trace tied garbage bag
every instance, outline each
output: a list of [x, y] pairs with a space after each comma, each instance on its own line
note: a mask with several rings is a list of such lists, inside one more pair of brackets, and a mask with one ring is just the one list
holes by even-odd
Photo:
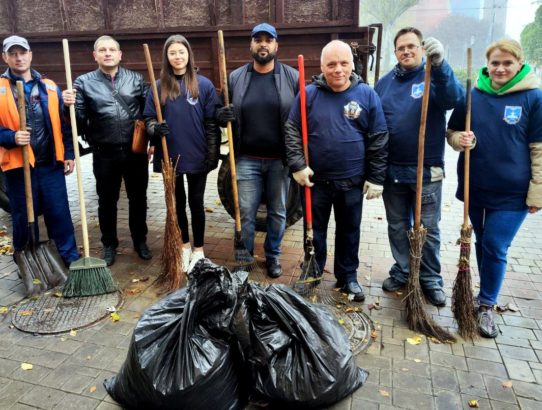
[[231, 275], [227, 269], [205, 259], [199, 262], [190, 274], [188, 287], [174, 292], [145, 311], [134, 330], [127, 358], [119, 373], [115, 377], [105, 380], [104, 385], [111, 397], [127, 408], [140, 409], [242, 409], [246, 403], [246, 396], [243, 392], [241, 378], [243, 366], [229, 330], [236, 304], [239, 286], [246, 281], [247, 274], [242, 272]]
[[270, 402], [280, 408], [319, 408], [328, 406], [339, 401], [353, 392], [365, 382], [368, 373], [357, 366], [351, 351], [346, 333], [342, 327], [325, 307], [311, 304], [285, 285], [270, 285], [265, 290], [255, 284], [248, 284], [240, 300], [232, 325], [233, 330], [251, 369], [252, 395], [255, 400]]

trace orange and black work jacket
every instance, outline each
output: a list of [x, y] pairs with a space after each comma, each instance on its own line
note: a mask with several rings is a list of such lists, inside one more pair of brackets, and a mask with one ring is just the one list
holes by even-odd
[[[42, 78], [38, 72], [32, 70], [32, 80], [37, 85], [32, 87], [33, 93], [25, 86], [27, 113], [32, 109], [32, 104], [35, 104], [33, 114], [41, 115], [37, 121], [32, 122], [31, 141], [29, 148], [29, 160], [32, 167], [36, 163], [35, 151], [36, 147], [41, 144], [38, 148], [43, 150], [44, 140], [46, 147], [50, 146], [50, 150], [46, 150], [47, 157], [45, 163], [52, 164], [56, 161], [62, 162], [66, 159], [73, 159], [73, 144], [71, 138], [71, 130], [64, 118], [62, 111], [62, 99], [60, 91], [54, 82], [48, 79]], [[9, 68], [0, 78], [0, 164], [3, 171], [19, 168], [23, 166], [22, 153], [22, 148], [15, 144], [15, 132], [20, 129], [20, 121], [17, 106], [18, 99], [15, 82], [20, 79], [12, 74]]]

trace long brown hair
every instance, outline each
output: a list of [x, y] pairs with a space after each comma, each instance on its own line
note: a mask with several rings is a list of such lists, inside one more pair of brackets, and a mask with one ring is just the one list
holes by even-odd
[[182, 94], [179, 84], [175, 76], [173, 69], [168, 60], [168, 50], [171, 45], [176, 43], [184, 45], [187, 49], [188, 53], [188, 62], [184, 76], [184, 80], [185, 88], [184, 93], [189, 94], [191, 98], [196, 99], [199, 95], [199, 91], [196, 71], [193, 51], [187, 39], [181, 35], [177, 34], [169, 37], [166, 41], [163, 47], [163, 54], [162, 67], [160, 75], [161, 103], [164, 104], [168, 98], [174, 100]]

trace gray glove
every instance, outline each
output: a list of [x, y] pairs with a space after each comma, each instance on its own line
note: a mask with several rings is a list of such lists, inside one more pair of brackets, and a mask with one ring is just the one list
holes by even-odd
[[383, 186], [381, 185], [374, 184], [368, 181], [367, 180], [364, 184], [363, 190], [363, 194], [366, 194], [366, 199], [369, 200], [381, 197], [383, 190]]
[[444, 49], [442, 43], [438, 40], [432, 37], [427, 37], [423, 42], [423, 46], [426, 52], [428, 59], [430, 59], [433, 66], [437, 66], [441, 65], [444, 59]]

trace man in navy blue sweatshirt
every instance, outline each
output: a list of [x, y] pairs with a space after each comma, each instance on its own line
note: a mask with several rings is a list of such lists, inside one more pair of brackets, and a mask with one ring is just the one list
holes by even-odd
[[390, 271], [390, 277], [385, 280], [382, 286], [385, 291], [396, 291], [408, 282], [410, 245], [406, 233], [412, 228], [415, 203], [418, 135], [420, 123], [422, 97], [424, 89], [424, 73], [426, 61], [431, 63], [431, 84], [427, 119], [423, 179], [421, 221], [427, 232], [427, 239], [422, 251], [420, 278], [422, 288], [428, 301], [436, 306], [444, 306], [446, 301], [441, 274], [440, 253], [440, 230], [442, 182], [444, 175], [444, 153], [446, 126], [446, 111], [453, 108], [460, 99], [464, 92], [448, 63], [443, 58], [444, 49], [441, 43], [432, 37], [423, 40], [422, 33], [416, 28], [409, 27], [399, 30], [394, 39], [395, 54], [399, 64], [376, 84], [375, 90], [380, 96], [389, 132], [389, 150], [387, 174], [383, 195], [388, 225], [388, 237], [395, 262]]

